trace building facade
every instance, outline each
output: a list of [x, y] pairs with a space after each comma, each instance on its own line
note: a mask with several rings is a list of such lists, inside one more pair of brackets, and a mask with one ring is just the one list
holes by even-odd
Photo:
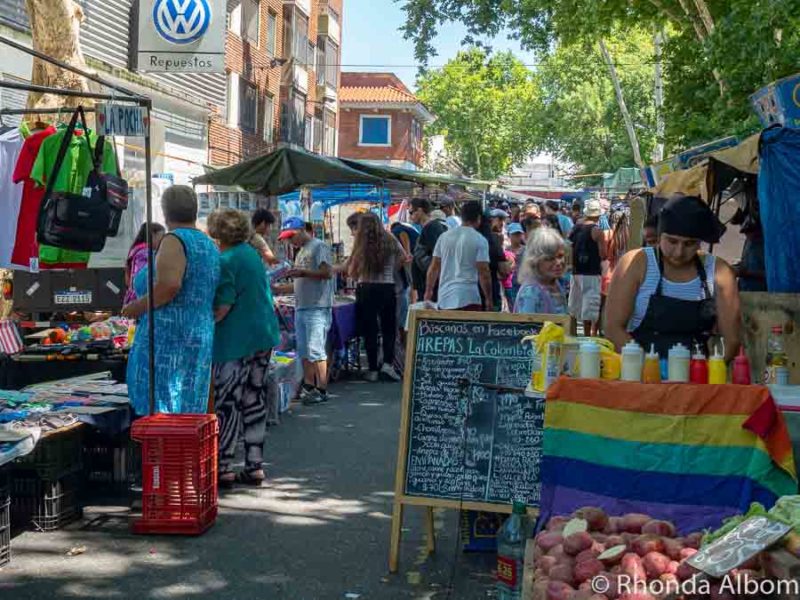
[[[152, 98], [151, 133], [153, 172], [174, 183], [186, 183], [204, 171], [204, 165], [227, 166], [268, 151], [284, 143], [331, 155], [337, 154], [338, 96], [343, 0], [227, 0], [225, 73], [144, 73], [135, 71], [137, 0], [75, 0], [82, 10], [81, 45], [88, 66], [106, 78]], [[0, 33], [30, 45], [30, 28], [24, 0], [0, 0]], [[4, 47], [0, 53], [0, 78], [28, 82], [32, 68], [31, 56]], [[27, 94], [0, 89], [0, 105], [5, 108], [24, 108]], [[123, 163], [135, 167], [143, 162], [142, 150], [126, 143]]]
[[425, 159], [423, 139], [424, 126], [434, 121], [433, 116], [402, 82], [397, 76], [391, 73], [377, 73], [345, 72], [341, 75], [341, 85], [339, 93], [339, 104], [341, 109], [339, 134], [340, 138], [339, 157], [357, 159], [414, 170], [421, 168]]

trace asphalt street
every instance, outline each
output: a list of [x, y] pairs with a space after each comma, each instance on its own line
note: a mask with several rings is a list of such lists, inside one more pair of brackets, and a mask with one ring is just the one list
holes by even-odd
[[221, 495], [219, 519], [209, 532], [196, 538], [134, 536], [128, 533], [129, 513], [124, 506], [89, 507], [83, 520], [61, 531], [49, 533], [25, 532], [12, 540], [12, 563], [0, 570], [0, 599], [35, 600], [58, 598], [100, 598], [145, 599], [192, 598], [236, 600], [308, 600], [363, 599], [469, 600], [492, 597], [493, 556], [462, 554], [458, 545], [458, 511], [436, 511], [437, 552], [429, 556], [425, 551], [423, 509], [407, 508], [399, 574], [388, 573], [388, 557], [400, 408], [400, 384], [348, 382], [332, 387], [332, 400], [326, 406], [293, 408], [280, 426], [269, 428], [265, 450], [268, 483], [261, 489], [236, 488]]

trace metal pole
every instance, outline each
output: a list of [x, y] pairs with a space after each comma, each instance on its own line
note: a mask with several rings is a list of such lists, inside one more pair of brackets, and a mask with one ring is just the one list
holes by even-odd
[[[151, 231], [152, 221], [152, 177], [150, 127], [148, 119], [148, 134], [145, 138], [145, 175], [146, 197], [146, 241], [148, 249], [147, 258], [148, 272], [147, 276], [148, 304], [147, 308], [148, 320], [148, 367], [149, 401], [149, 414], [153, 415], [155, 411], [155, 344], [154, 337], [155, 333], [154, 320], [154, 272], [155, 268], [152, 249]], [[146, 108], [148, 116], [152, 113], [152, 102], [149, 98], [140, 104]]]
[[129, 97], [84, 91], [58, 88], [0, 80], [0, 88], [12, 89], [37, 92], [44, 94], [51, 94], [63, 96], [106, 100], [118, 102], [125, 102], [138, 103], [142, 99], [135, 97]]
[[[30, 109], [0, 109], [0, 115], [26, 115], [24, 114], [43, 115], [54, 114], [71, 112], [70, 108], [60, 107], [62, 108]], [[93, 113], [97, 111], [92, 108], [84, 108], [85, 113]]]
[[54, 58], [28, 47], [18, 43], [4, 36], [0, 36], [0, 42], [22, 52], [33, 56], [63, 69], [77, 74], [87, 79], [116, 90], [124, 94], [135, 97], [137, 99], [143, 98], [143, 94], [138, 94], [109, 82], [96, 75]]

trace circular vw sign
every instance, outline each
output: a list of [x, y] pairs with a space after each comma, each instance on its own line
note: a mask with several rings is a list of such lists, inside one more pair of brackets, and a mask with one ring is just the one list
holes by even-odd
[[187, 44], [197, 41], [205, 34], [210, 24], [212, 16], [208, 0], [156, 0], [153, 9], [153, 20], [157, 33], [168, 42], [175, 44]]

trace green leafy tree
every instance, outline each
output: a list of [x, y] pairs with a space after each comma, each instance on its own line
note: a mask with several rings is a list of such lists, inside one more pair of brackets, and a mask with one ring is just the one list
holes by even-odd
[[427, 133], [444, 135], [448, 151], [468, 175], [486, 179], [494, 179], [524, 161], [542, 144], [538, 117], [541, 113], [541, 104], [537, 86], [530, 70], [510, 53], [501, 53], [490, 57], [482, 50], [474, 48], [460, 53], [442, 68], [424, 73], [418, 79], [417, 95], [438, 117]]
[[[612, 172], [619, 168], [634, 165], [634, 156], [612, 83], [598, 44], [586, 41], [559, 44], [537, 69], [536, 78], [540, 86], [543, 99], [542, 123], [545, 134], [545, 147], [560, 158], [574, 164], [578, 173], [591, 173]], [[652, 63], [653, 49], [652, 40], [648, 32], [638, 30], [619, 35], [609, 35], [604, 43], [614, 60], [627, 106], [643, 157], [648, 158], [656, 143], [655, 106], [653, 80], [654, 67]]]
[[664, 49], [666, 139], [668, 152], [724, 135], [754, 131], [758, 126], [750, 111], [749, 96], [764, 84], [800, 71], [800, 0], [521, 0], [513, 2], [502, 0], [401, 0], [408, 16], [404, 35], [414, 41], [418, 58], [424, 61], [435, 53], [432, 42], [440, 22], [455, 21], [465, 23], [469, 32], [468, 41], [509, 31], [524, 47], [537, 50], [544, 58], [556, 45], [603, 41], [618, 31], [634, 31], [640, 28], [668, 33]]

